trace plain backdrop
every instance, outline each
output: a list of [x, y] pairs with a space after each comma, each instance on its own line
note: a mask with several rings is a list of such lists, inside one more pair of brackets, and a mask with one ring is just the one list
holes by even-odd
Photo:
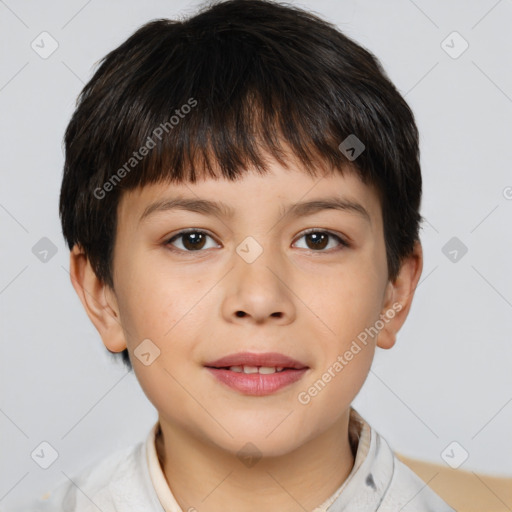
[[[426, 262], [411, 313], [392, 351], [377, 350], [372, 370], [354, 405], [399, 453], [442, 464], [444, 449], [455, 441], [455, 457], [467, 458], [460, 468], [482, 473], [512, 476], [512, 271], [512, 138], [512, 36], [512, 2], [504, 0], [450, 1], [305, 0], [297, 4], [319, 13], [376, 55], [415, 113], [420, 132], [424, 193], [422, 213], [426, 219], [421, 234]], [[191, 0], [112, 1], [39, 1], [0, 0], [0, 184], [1, 262], [0, 289], [1, 326], [0, 377], [0, 511], [28, 495], [40, 495], [115, 450], [142, 440], [156, 420], [156, 411], [141, 391], [133, 374], [111, 360], [73, 289], [69, 277], [69, 253], [62, 237], [57, 208], [63, 162], [62, 138], [79, 92], [92, 75], [94, 64], [145, 22], [157, 18], [182, 16], [194, 12], [199, 3]], [[30, 455], [47, 441], [59, 455], [48, 469], [41, 468]], [[36, 256], [43, 237], [56, 247], [45, 263]], [[59, 47], [45, 59], [31, 45], [45, 36], [47, 52], [56, 41]]]

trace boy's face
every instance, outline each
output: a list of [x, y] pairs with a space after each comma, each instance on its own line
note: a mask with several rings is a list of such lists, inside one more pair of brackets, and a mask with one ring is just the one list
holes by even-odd
[[[104, 288], [110, 314], [98, 328], [107, 347], [114, 352], [128, 348], [136, 376], [148, 397], [158, 410], [161, 423], [234, 453], [250, 440], [264, 455], [285, 454], [341, 423], [368, 374], [376, 344], [388, 349], [405, 318], [420, 269], [412, 270], [392, 284], [388, 280], [381, 207], [375, 190], [363, 184], [352, 171], [314, 178], [295, 168], [288, 170], [273, 161], [266, 176], [251, 172], [238, 181], [208, 179], [191, 184], [154, 184], [124, 194], [120, 202], [114, 260], [114, 291]], [[306, 369], [298, 380], [275, 391], [257, 395], [235, 389], [220, 381], [205, 365], [220, 358], [241, 352], [282, 354], [301, 363]], [[198, 199], [222, 203], [234, 211], [232, 217], [181, 210], [155, 210], [141, 220], [145, 210], [153, 203], [173, 198]], [[304, 216], [281, 213], [294, 204], [335, 198], [359, 205], [354, 208], [313, 210]], [[134, 354], [141, 342], [148, 339], [160, 349], [160, 355], [147, 366]], [[367, 328], [383, 325], [378, 339], [362, 335]], [[201, 232], [173, 238], [179, 231], [192, 228]], [[380, 316], [394, 309], [389, 315], [383, 323]], [[350, 244], [343, 246], [335, 235]], [[314, 234], [303, 235], [311, 227]]]

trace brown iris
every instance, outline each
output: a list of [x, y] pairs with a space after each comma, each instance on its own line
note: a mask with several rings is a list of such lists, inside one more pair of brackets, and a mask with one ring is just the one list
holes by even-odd
[[185, 233], [181, 235], [183, 242], [183, 246], [188, 250], [195, 250], [202, 249], [205, 243], [206, 236], [208, 236], [203, 233], [197, 232], [193, 232], [189, 233]]
[[327, 246], [329, 235], [325, 233], [316, 232], [314, 233], [309, 233], [305, 235], [306, 241], [311, 240], [313, 243], [313, 247], [307, 246], [311, 249], [323, 249]]

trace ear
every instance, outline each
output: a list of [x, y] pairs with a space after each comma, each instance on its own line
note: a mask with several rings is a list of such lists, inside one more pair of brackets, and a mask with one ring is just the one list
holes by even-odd
[[417, 241], [414, 246], [413, 251], [402, 263], [398, 276], [393, 282], [389, 281], [387, 285], [382, 309], [380, 317], [385, 326], [380, 330], [377, 341], [377, 346], [386, 349], [392, 348], [396, 341], [396, 337], [398, 332], [407, 318], [412, 302], [413, 298], [423, 267], [423, 255], [421, 243]]
[[113, 290], [99, 280], [91, 266], [87, 257], [79, 245], [75, 244], [70, 254], [70, 275], [72, 284], [82, 303], [88, 316], [98, 331], [107, 349], [111, 352], [120, 352], [126, 348], [125, 336], [120, 321], [120, 317], [116, 298]]

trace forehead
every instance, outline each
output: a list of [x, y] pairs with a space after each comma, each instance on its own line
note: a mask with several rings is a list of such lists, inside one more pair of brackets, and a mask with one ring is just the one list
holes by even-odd
[[249, 168], [234, 180], [203, 176], [195, 182], [186, 181], [178, 183], [165, 181], [145, 185], [123, 193], [118, 206], [118, 221], [143, 222], [160, 211], [175, 209], [195, 211], [199, 213], [232, 219], [243, 213], [270, 213], [282, 216], [286, 213], [291, 212], [303, 215], [321, 210], [321, 201], [325, 209], [336, 209], [343, 210], [367, 217], [370, 222], [380, 217], [380, 204], [375, 186], [364, 184], [355, 171], [347, 166], [343, 171], [318, 168], [314, 177], [301, 168], [292, 166], [285, 167], [276, 162], [271, 162], [263, 173]]

